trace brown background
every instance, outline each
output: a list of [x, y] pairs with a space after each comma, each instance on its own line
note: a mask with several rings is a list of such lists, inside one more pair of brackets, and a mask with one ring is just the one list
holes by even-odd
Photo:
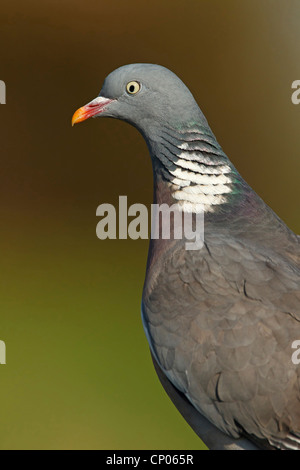
[[73, 112], [99, 94], [104, 77], [117, 66], [134, 62], [157, 62], [173, 70], [191, 89], [225, 151], [250, 184], [294, 231], [299, 231], [300, 107], [291, 103], [291, 83], [300, 78], [299, 48], [300, 40], [300, 0], [192, 0], [140, 1], [18, 0], [1, 5], [0, 52], [0, 77], [7, 85], [7, 105], [0, 105], [1, 173], [0, 196], [1, 229], [0, 338], [7, 343], [7, 365], [0, 366], [0, 445], [2, 449], [27, 448], [193, 449], [203, 446], [167, 398], [154, 373], [140, 319], [140, 304], [148, 241], [101, 241], [96, 238], [96, 207], [103, 202], [117, 203], [119, 195], [128, 195], [129, 202], [152, 203], [152, 171], [145, 143], [134, 128], [115, 120], [92, 120], [72, 129], [70, 123]]

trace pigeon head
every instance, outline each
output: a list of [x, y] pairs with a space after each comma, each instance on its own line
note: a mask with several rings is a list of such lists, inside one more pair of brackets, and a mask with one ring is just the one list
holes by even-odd
[[126, 121], [139, 129], [146, 138], [155, 138], [161, 125], [167, 122], [174, 127], [194, 122], [207, 123], [189, 89], [185, 85], [174, 73], [162, 66], [151, 64], [132, 64], [120, 67], [108, 75], [105, 80], [99, 96], [75, 112], [72, 120], [72, 124], [83, 121], [90, 117], [110, 117]]
[[78, 123], [92, 117], [109, 117], [126, 121], [138, 129], [146, 140], [154, 169], [155, 187], [164, 189], [156, 189], [156, 199], [160, 201], [163, 193], [170, 203], [176, 202], [183, 211], [196, 212], [201, 204], [206, 212], [216, 212], [217, 208], [225, 214], [245, 191], [244, 183], [222, 150], [192, 94], [186, 86], [174, 73], [162, 66], [150, 64], [132, 64], [120, 67], [108, 75], [98, 97], [76, 111], [72, 119], [72, 124]]

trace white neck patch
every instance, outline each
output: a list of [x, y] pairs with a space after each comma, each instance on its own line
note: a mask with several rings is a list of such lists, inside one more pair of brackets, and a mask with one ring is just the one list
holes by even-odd
[[185, 212], [199, 212], [199, 204], [204, 212], [214, 212], [217, 206], [226, 202], [227, 198], [226, 195], [231, 192], [231, 185], [232, 181], [231, 174], [232, 170], [228, 164], [211, 165], [205, 165], [191, 159], [191, 152], [181, 152], [172, 162], [164, 155], [158, 156], [163, 166], [162, 173], [168, 184], [171, 190], [172, 195], [178, 202], [178, 207]]

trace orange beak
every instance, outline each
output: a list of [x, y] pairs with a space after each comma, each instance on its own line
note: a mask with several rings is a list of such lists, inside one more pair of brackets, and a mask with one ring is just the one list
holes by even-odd
[[74, 114], [72, 118], [72, 126], [77, 123], [81, 122], [91, 117], [94, 117], [102, 113], [105, 109], [108, 104], [114, 100], [102, 97], [98, 97], [86, 105], [78, 109]]

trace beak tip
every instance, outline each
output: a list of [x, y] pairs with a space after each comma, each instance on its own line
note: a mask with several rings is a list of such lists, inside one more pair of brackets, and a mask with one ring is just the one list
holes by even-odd
[[83, 108], [80, 108], [73, 114], [71, 122], [72, 127], [77, 123], [82, 121], [83, 119], [84, 121], [85, 116], [83, 112]]

